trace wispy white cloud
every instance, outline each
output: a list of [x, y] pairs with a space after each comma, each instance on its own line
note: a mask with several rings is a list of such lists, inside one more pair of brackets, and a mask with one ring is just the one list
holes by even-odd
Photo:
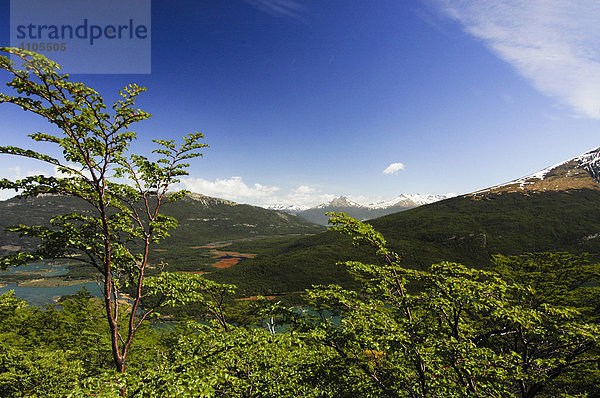
[[210, 196], [217, 197], [234, 201], [241, 203], [248, 203], [254, 205], [267, 207], [273, 205], [286, 205], [312, 206], [332, 200], [335, 196], [329, 193], [323, 192], [313, 187], [303, 185], [290, 189], [282, 189], [276, 186], [269, 186], [257, 183], [250, 185], [244, 182], [242, 177], [236, 176], [231, 178], [219, 179], [212, 181], [201, 178], [188, 177], [181, 179], [181, 183], [173, 189], [185, 189]]
[[303, 194], [312, 194], [316, 192], [316, 189], [312, 187], [304, 185], [302, 185], [292, 191], [293, 193], [302, 195]]
[[46, 172], [39, 170], [25, 170], [20, 166], [17, 166], [13, 167], [9, 167], [8, 170], [7, 176], [4, 178], [15, 179], [20, 179], [37, 175], [43, 175], [47, 174]]
[[[43, 171], [37, 170], [32, 170], [26, 171], [20, 166], [16, 166], [12, 167], [8, 167], [0, 177], [1, 178], [6, 178], [12, 180], [24, 179], [22, 178], [38, 175], [43, 175], [48, 174]], [[0, 200], [5, 200], [13, 197], [19, 193], [13, 190], [0, 190]]]
[[295, 19], [299, 19], [305, 7], [297, 1], [289, 0], [244, 0], [245, 2], [267, 14], [278, 17], [287, 17]]
[[600, 3], [596, 0], [580, 0], [576, 1], [562, 0], [480, 0], [476, 1], [460, 0], [434, 0], [446, 15], [460, 22], [468, 33], [481, 40], [502, 59], [509, 63], [537, 89], [545, 95], [555, 98], [562, 104], [571, 108], [576, 115], [600, 119], [600, 24], [597, 19], [600, 14]]
[[399, 171], [404, 169], [405, 167], [403, 163], [397, 162], [395, 163], [391, 163], [384, 171], [383, 169], [383, 174], [388, 175], [397, 174]]
[[201, 193], [209, 196], [213, 196], [236, 201], [244, 201], [255, 202], [272, 196], [281, 188], [274, 186], [266, 186], [257, 183], [251, 186], [247, 185], [240, 176], [235, 176], [227, 179], [218, 179], [211, 181], [201, 178], [195, 178], [191, 177], [182, 179], [181, 184], [187, 189], [191, 191]]
[[292, 204], [294, 205], [311, 207], [323, 203], [330, 201], [336, 196], [334, 194], [322, 192], [310, 186], [303, 185], [293, 189], [288, 193], [277, 198], [275, 203], [285, 204], [287, 205]]

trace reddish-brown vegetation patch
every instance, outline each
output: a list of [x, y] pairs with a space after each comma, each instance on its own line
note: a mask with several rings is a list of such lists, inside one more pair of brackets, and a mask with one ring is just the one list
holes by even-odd
[[232, 266], [237, 264], [241, 259], [239, 258], [227, 258], [221, 260], [213, 265], [214, 267], [219, 268], [228, 268]]
[[221, 251], [213, 250], [209, 253], [215, 258], [224, 257], [228, 256], [231, 257], [249, 258], [253, 258], [257, 255], [256, 254], [250, 253], [244, 253], [229, 251]]
[[215, 258], [218, 258], [219, 260], [217, 263], [213, 264], [214, 267], [219, 268], [227, 268], [237, 264], [240, 261], [246, 258], [254, 258], [256, 254], [248, 253], [243, 253], [228, 251], [221, 251], [213, 250], [209, 253]]

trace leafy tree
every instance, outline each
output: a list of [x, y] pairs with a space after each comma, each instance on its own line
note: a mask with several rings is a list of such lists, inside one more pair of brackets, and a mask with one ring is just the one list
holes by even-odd
[[77, 397], [100, 392], [106, 396], [116, 395], [123, 384], [137, 397], [279, 397], [337, 397], [334, 393], [326, 392], [335, 388], [328, 386], [322, 387], [314, 384], [315, 375], [313, 370], [326, 361], [327, 352], [316, 346], [310, 346], [299, 336], [288, 333], [272, 334], [257, 328], [232, 327], [226, 332], [218, 325], [189, 322], [175, 332], [164, 336], [162, 344], [168, 348], [165, 356], [153, 366], [137, 374], [122, 375], [118, 383], [114, 383], [115, 375], [107, 374], [88, 378], [75, 388], [71, 396]]
[[[130, 129], [132, 124], [150, 118], [149, 114], [134, 107], [137, 96], [146, 89], [132, 83], [119, 92], [122, 98], [114, 103], [110, 113], [100, 94], [83, 84], [69, 81], [68, 75], [59, 74], [59, 65], [38, 54], [14, 48], [0, 48], [2, 52], [16, 55], [24, 64], [18, 67], [5, 56], [0, 56], [0, 68], [9, 72], [13, 79], [6, 84], [16, 91], [15, 95], [0, 94], [0, 103], [11, 103], [40, 116], [58, 128], [59, 133], [34, 133], [29, 136], [35, 141], [53, 144], [62, 151], [62, 159], [28, 149], [10, 146], [0, 146], [0, 153], [39, 160], [55, 167], [60, 176], [34, 176], [15, 181], [0, 179], [0, 189], [15, 189], [22, 198], [45, 194], [65, 195], [81, 199], [89, 204], [89, 212], [73, 213], [53, 217], [49, 226], [17, 226], [9, 229], [22, 235], [38, 238], [41, 242], [34, 252], [21, 252], [2, 258], [0, 266], [23, 265], [29, 262], [47, 259], [70, 258], [92, 266], [101, 273], [105, 314], [110, 332], [112, 354], [116, 371], [123, 372], [136, 333], [144, 321], [163, 303], [174, 304], [169, 298], [175, 290], [185, 288], [186, 281], [179, 278], [156, 298], [152, 307], [143, 307], [143, 299], [153, 293], [145, 288], [150, 246], [169, 235], [168, 231], [177, 225], [176, 220], [160, 213], [162, 204], [181, 198], [182, 194], [167, 194], [168, 188], [186, 173], [187, 160], [200, 156], [199, 149], [208, 146], [200, 142], [202, 133], [190, 133], [179, 146], [173, 140], [153, 140], [159, 147], [153, 151], [157, 156], [157, 161], [129, 152], [129, 146], [136, 136]], [[191, 300], [192, 296], [179, 294], [177, 300]], [[132, 297], [129, 303], [124, 303], [125, 291]]]
[[[147, 322], [137, 331], [135, 340], [128, 356], [127, 373], [106, 372], [112, 362], [108, 326], [105, 320], [102, 300], [91, 296], [84, 289], [76, 294], [62, 300], [57, 304], [48, 304], [41, 308], [27, 305], [25, 301], [16, 298], [12, 290], [0, 296], [0, 314], [2, 321], [0, 325], [0, 396], [20, 397], [25, 396], [56, 397], [65, 397], [73, 391], [77, 391], [83, 380], [94, 379], [102, 379], [104, 385], [96, 385], [97, 389], [88, 391], [91, 397], [108, 390], [115, 392], [109, 396], [119, 395], [122, 391], [119, 381], [124, 374], [136, 375], [147, 374], [150, 369], [154, 369], [168, 350], [163, 330], [152, 328]], [[86, 396], [89, 394], [80, 394], [74, 396]], [[111, 376], [103, 378], [106, 373]]]
[[[355, 243], [373, 246], [383, 262], [372, 264], [346, 261], [345, 266], [361, 283], [361, 288], [355, 291], [335, 285], [319, 286], [307, 292], [307, 296], [316, 312], [299, 315], [288, 311], [288, 321], [336, 355], [327, 355], [327, 372], [320, 373], [337, 392], [337, 396], [408, 397], [510, 396], [531, 397], [557, 393], [554, 381], [559, 377], [570, 377], [598, 362], [598, 324], [580, 316], [583, 310], [574, 306], [544, 300], [544, 292], [536, 293], [536, 283], [522, 285], [516, 281], [504, 280], [498, 273], [471, 269], [452, 263], [437, 264], [424, 271], [405, 268], [399, 264], [399, 257], [386, 248], [385, 239], [369, 225], [357, 221], [344, 214], [334, 214], [331, 220], [334, 229], [352, 235]], [[574, 391], [560, 390], [564, 394], [581, 393], [587, 390]]]
[[[50, 305], [46, 311], [36, 307], [29, 307], [25, 301], [16, 298], [12, 290], [0, 296], [0, 314], [2, 321], [0, 325], [0, 396], [20, 397], [25, 396], [65, 396], [69, 391], [69, 387], [75, 385], [79, 378], [92, 373], [98, 364], [97, 353], [102, 349], [96, 344], [82, 344], [99, 335], [97, 322], [85, 322], [79, 311], [57, 311], [54, 305]], [[79, 303], [65, 302], [71, 308], [88, 305], [79, 299]], [[97, 316], [99, 311], [90, 311], [84, 316], [89, 317]]]
[[[530, 253], [518, 256], [494, 256], [494, 268], [504, 279], [511, 283], [518, 283], [531, 288], [528, 294], [511, 299], [511, 305], [524, 305], [542, 314], [545, 328], [515, 328], [512, 334], [505, 334], [503, 338], [495, 338], [494, 345], [496, 350], [512, 350], [518, 355], [523, 368], [522, 379], [519, 383], [524, 396], [534, 396], [538, 393], [550, 392], [576, 395], [584, 391], [592, 396], [600, 395], [600, 370], [598, 366], [600, 355], [597, 338], [597, 327], [600, 321], [600, 264], [591, 262], [587, 254], [577, 255], [560, 253]], [[570, 335], [571, 339], [565, 339], [564, 335]]]
[[600, 282], [600, 264], [591, 262], [588, 254], [576, 255], [564, 252], [557, 252], [553, 253], [529, 253], [517, 256], [494, 255], [493, 260], [493, 269], [501, 275], [503, 279], [511, 283], [519, 283], [533, 288], [536, 293], [530, 305], [535, 308], [545, 303], [550, 303], [554, 305], [567, 305], [579, 308], [587, 319], [599, 322], [600, 311], [599, 292], [596, 288]]

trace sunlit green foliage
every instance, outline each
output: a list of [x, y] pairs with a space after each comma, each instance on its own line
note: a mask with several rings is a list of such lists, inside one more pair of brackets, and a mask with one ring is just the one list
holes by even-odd
[[[102, 96], [84, 84], [70, 82], [69, 77], [58, 72], [59, 66], [42, 55], [14, 48], [0, 48], [2, 52], [12, 54], [22, 61], [22, 65], [15, 65], [5, 56], [0, 56], [0, 67], [14, 77], [7, 85], [18, 95], [0, 94], [0, 103], [11, 103], [41, 117], [58, 128], [58, 133], [32, 133], [32, 140], [57, 146], [63, 154], [59, 158], [28, 149], [0, 145], [0, 153], [40, 160], [57, 168], [58, 176], [34, 176], [15, 181], [0, 179], [0, 188], [18, 190], [21, 197], [34, 197], [41, 194], [57, 194], [77, 198], [88, 204], [92, 212], [77, 212], [55, 215], [48, 225], [31, 226], [23, 225], [11, 227], [11, 231], [39, 239], [40, 243], [35, 250], [7, 255], [0, 260], [0, 266], [22, 265], [32, 261], [61, 258], [79, 261], [96, 269], [102, 276], [105, 312], [110, 332], [114, 365], [118, 371], [123, 372], [136, 333], [142, 323], [156, 309], [144, 307], [142, 301], [146, 294], [143, 284], [149, 261], [150, 246], [168, 236], [168, 231], [178, 225], [176, 220], [159, 212], [163, 203], [181, 198], [184, 193], [167, 195], [167, 189], [186, 173], [187, 161], [201, 155], [198, 151], [207, 145], [201, 143], [202, 133], [190, 133], [180, 145], [171, 140], [154, 140], [158, 147], [154, 151], [157, 161], [131, 152], [128, 148], [137, 135], [129, 129], [135, 123], [150, 118], [149, 114], [133, 107], [137, 98], [145, 89], [134, 84], [127, 85], [120, 93], [121, 99], [112, 104], [112, 112], [108, 112]], [[120, 304], [126, 291], [132, 298], [130, 306]], [[127, 318], [127, 325], [121, 325], [120, 317]]]
[[[532, 397], [544, 393], [571, 392], [567, 385], [556, 383], [557, 379], [572, 376], [597, 364], [599, 328], [593, 318], [580, 316], [585, 312], [599, 311], [579, 305], [547, 299], [542, 288], [560, 291], [563, 283], [571, 289], [577, 289], [570, 279], [589, 281], [598, 266], [581, 267], [585, 262], [578, 258], [558, 255], [545, 255], [517, 258], [498, 258], [499, 269], [505, 269], [508, 263], [519, 269], [534, 265], [540, 270], [552, 269], [570, 276], [563, 279], [553, 279], [551, 286], [546, 278], [531, 272], [523, 281], [505, 279], [498, 273], [471, 269], [452, 263], [437, 264], [424, 271], [404, 268], [400, 265], [398, 256], [386, 248], [384, 238], [369, 225], [361, 223], [342, 214], [332, 216], [333, 229], [352, 235], [355, 243], [373, 246], [383, 261], [373, 264], [347, 262], [346, 267], [362, 284], [359, 291], [347, 290], [337, 285], [321, 286], [306, 293], [313, 307], [319, 311], [319, 316], [294, 318], [301, 330], [310, 331], [324, 346], [331, 347], [338, 355], [331, 385], [349, 387], [339, 393], [343, 395], [360, 387], [362, 396], [513, 396]], [[585, 293], [598, 297], [597, 285]]]

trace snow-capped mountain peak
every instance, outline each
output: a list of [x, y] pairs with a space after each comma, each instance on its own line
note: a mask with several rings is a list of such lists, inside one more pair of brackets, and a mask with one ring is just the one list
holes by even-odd
[[334, 207], [332, 208], [354, 207], [359, 207], [357, 208], [367, 207], [360, 204], [349, 199], [345, 196], [341, 196], [337, 198], [335, 198], [329, 202], [321, 204], [314, 207], [319, 209], [323, 208]]
[[342, 211], [359, 220], [366, 220], [405, 210], [434, 202], [448, 198], [455, 195], [406, 194], [402, 194], [391, 200], [384, 200], [365, 205], [359, 203], [345, 196], [338, 197], [328, 202], [312, 207], [278, 204], [267, 207], [272, 210], [276, 210], [296, 214], [310, 221], [327, 226], [329, 217], [325, 214], [330, 211]]
[[311, 207], [301, 205], [285, 204], [276, 204], [266, 207], [270, 210], [275, 210], [290, 213], [297, 214], [311, 221], [327, 225], [327, 218], [324, 214], [329, 211], [342, 211], [347, 212], [352, 216], [362, 220], [372, 218], [399, 211], [405, 210], [452, 197], [453, 195], [410, 194], [401, 194], [395, 198], [390, 200], [383, 200], [368, 204], [362, 204], [350, 199], [346, 196], [339, 196], [326, 203]]
[[531, 191], [539, 192], [546, 191], [554, 191], [585, 188], [600, 189], [600, 147], [581, 155], [546, 168], [530, 175], [515, 180], [473, 193], [473, 195], [508, 192]]
[[268, 206], [266, 209], [280, 211], [290, 213], [295, 213], [303, 211], [309, 209], [309, 207], [308, 206], [300, 205], [295, 205], [291, 204], [287, 205], [283, 204], [275, 204]]
[[453, 195], [443, 195], [421, 194], [400, 194], [399, 196], [391, 200], [386, 200], [373, 203], [365, 206], [372, 209], [386, 209], [392, 207], [399, 207], [406, 208], [415, 207], [428, 204], [442, 200], [450, 197]]

